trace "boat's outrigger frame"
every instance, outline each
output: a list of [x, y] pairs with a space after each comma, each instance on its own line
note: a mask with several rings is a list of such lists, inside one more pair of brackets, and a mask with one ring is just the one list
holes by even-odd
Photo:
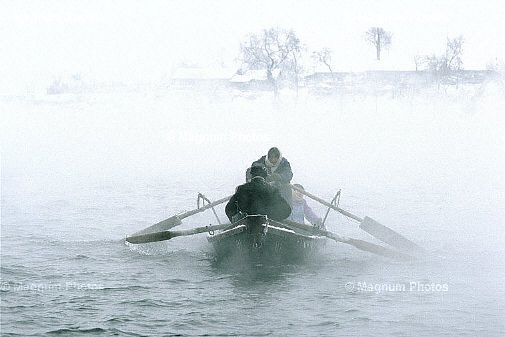
[[[398, 233], [368, 217], [361, 218], [339, 207], [341, 193], [340, 189], [332, 200], [328, 202], [311, 194], [303, 189], [290, 185], [293, 189], [318, 202], [328, 207], [323, 222], [325, 224], [330, 210], [332, 209], [360, 223], [359, 228], [365, 231], [380, 240], [398, 249], [398, 252], [385, 247], [361, 240], [343, 237], [339, 235], [316, 227], [287, 220], [279, 222], [269, 219], [262, 215], [255, 215], [265, 223], [264, 236], [268, 230], [268, 224], [272, 223], [298, 234], [325, 237], [344, 243], [352, 245], [358, 249], [389, 257], [410, 257], [424, 251], [421, 247]], [[210, 234], [218, 230], [228, 231], [244, 224], [239, 221], [222, 224], [214, 207], [229, 200], [230, 196], [212, 202], [204, 195], [199, 192], [197, 200], [197, 208], [179, 215], [173, 216], [154, 225], [148, 227], [126, 238], [127, 242], [135, 244], [168, 240], [178, 236], [184, 236], [207, 232]], [[219, 225], [210, 225], [182, 231], [168, 231], [172, 228], [182, 223], [182, 219], [201, 212], [211, 208]], [[248, 221], [252, 219], [250, 215]]]

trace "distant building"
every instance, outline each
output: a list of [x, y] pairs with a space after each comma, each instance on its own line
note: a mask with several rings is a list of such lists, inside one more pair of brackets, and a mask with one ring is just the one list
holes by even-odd
[[[230, 79], [230, 83], [235, 87], [241, 89], [253, 89], [270, 88], [271, 84], [268, 81], [267, 69], [255, 69], [253, 70], [248, 70], [244, 72], [239, 71]], [[272, 75], [274, 78], [278, 78], [280, 74], [280, 70], [275, 70]]]

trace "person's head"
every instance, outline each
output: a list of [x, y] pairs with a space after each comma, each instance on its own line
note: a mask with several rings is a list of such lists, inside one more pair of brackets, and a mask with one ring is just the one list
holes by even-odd
[[266, 178], [267, 176], [267, 170], [265, 165], [261, 163], [255, 163], [257, 162], [253, 163], [250, 169], [250, 171], [251, 179], [255, 177], [261, 177]]
[[[303, 199], [304, 195], [300, 192], [295, 189], [292, 189], [292, 195], [293, 199], [299, 200]], [[304, 191], [304, 187], [300, 184], [293, 184], [294, 187], [296, 187], [301, 190]]]
[[271, 147], [267, 154], [268, 160], [268, 161], [274, 165], [276, 164], [280, 157], [280, 152], [278, 148], [276, 147]]

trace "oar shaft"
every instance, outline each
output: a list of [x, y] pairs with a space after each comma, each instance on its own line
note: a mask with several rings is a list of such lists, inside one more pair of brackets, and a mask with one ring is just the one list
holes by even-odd
[[228, 223], [227, 224], [223, 224], [211, 226], [198, 227], [193, 229], [186, 230], [173, 232], [176, 234], [173, 236], [185, 236], [197, 234], [207, 232], [211, 232], [217, 230], [225, 229], [231, 226], [231, 225], [232, 224]]
[[339, 242], [351, 245], [360, 250], [370, 252], [379, 255], [391, 258], [404, 259], [411, 259], [412, 257], [406, 254], [392, 250], [388, 248], [365, 241], [357, 239], [349, 238], [327, 231], [320, 229], [304, 224], [296, 222], [289, 220], [285, 220], [282, 222], [288, 226], [304, 230], [308, 232], [312, 232], [313, 234], [318, 235], [324, 236], [333, 240]]
[[292, 188], [310, 198], [324, 205], [337, 211], [342, 214], [359, 222], [363, 222], [363, 219], [349, 212], [342, 209], [337, 206], [330, 203], [304, 190], [293, 185], [290, 185]]
[[322, 204], [333, 209], [346, 216], [360, 222], [359, 228], [365, 231], [380, 240], [401, 250], [409, 252], [409, 253], [422, 252], [423, 250], [420, 246], [409, 240], [387, 227], [368, 217], [363, 219], [321, 199], [304, 190], [292, 185], [291, 186], [292, 188], [312, 199], [317, 201]]
[[176, 216], [181, 220], [185, 218], [204, 211], [215, 206], [223, 203], [229, 200], [232, 196], [231, 195], [215, 201], [203, 206], [193, 210], [192, 210]]
[[161, 231], [168, 230], [182, 223], [181, 220], [192, 215], [202, 212], [217, 205], [221, 204], [227, 201], [231, 198], [231, 195], [226, 197], [210, 203], [201, 207], [195, 209], [181, 214], [172, 216], [173, 217], [168, 218], [148, 227], [133, 234], [133, 236], [139, 236], [144, 234], [160, 232]]
[[193, 229], [178, 231], [163, 231], [152, 233], [142, 234], [138, 235], [134, 235], [126, 238], [126, 241], [133, 244], [137, 244], [155, 242], [168, 240], [180, 236], [187, 236], [207, 232], [211, 232], [217, 230], [226, 229], [232, 226], [232, 225], [228, 223], [226, 224], [216, 225], [212, 226], [198, 227]]

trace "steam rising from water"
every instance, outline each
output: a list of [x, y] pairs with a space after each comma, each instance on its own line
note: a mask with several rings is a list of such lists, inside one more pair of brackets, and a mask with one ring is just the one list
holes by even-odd
[[343, 189], [343, 204], [360, 214], [373, 216], [394, 227], [428, 242], [435, 236], [451, 235], [451, 241], [478, 247], [485, 242], [487, 247], [500, 247], [504, 239], [505, 166], [504, 145], [505, 103], [503, 83], [491, 82], [480, 88], [468, 86], [446, 94], [429, 88], [413, 93], [378, 96], [370, 94], [319, 96], [302, 91], [298, 97], [286, 90], [275, 101], [270, 93], [249, 93], [220, 89], [208, 92], [183, 90], [158, 90], [133, 93], [93, 94], [2, 99], [4, 119], [2, 168], [3, 188], [44, 193], [67, 186], [74, 191], [90, 181], [148, 181], [155, 184], [161, 181], [180, 181], [181, 185], [212, 194], [215, 198], [230, 194], [244, 179], [245, 168], [272, 146], [278, 146], [294, 168], [294, 182], [302, 183], [309, 191], [328, 199], [339, 189]]
[[[447, 94], [429, 88], [401, 95], [381, 96], [359, 93], [325, 96], [301, 92], [299, 97], [284, 91], [276, 102], [270, 93], [247, 93], [230, 90], [199, 91], [158, 89], [141, 92], [2, 98], [0, 109], [2, 116], [2, 278], [2, 305], [5, 300], [5, 330], [37, 335], [44, 331], [91, 331], [87, 327], [99, 327], [99, 331], [144, 332], [146, 327], [166, 334], [174, 322], [187, 322], [187, 328], [178, 324], [173, 333], [230, 333], [229, 327], [219, 322], [234, 320], [238, 334], [254, 326], [259, 334], [291, 330], [295, 335], [332, 333], [337, 329], [350, 335], [385, 334], [420, 335], [430, 330], [434, 336], [457, 330], [460, 335], [499, 335], [502, 331], [504, 259], [505, 180], [504, 139], [504, 85], [493, 81], [486, 86], [465, 86]], [[300, 266], [212, 265], [205, 233], [131, 248], [122, 243], [125, 236], [175, 214], [193, 209], [198, 191], [215, 200], [230, 194], [244, 181], [245, 168], [274, 145], [279, 147], [293, 167], [295, 182], [328, 201], [342, 188], [340, 207], [360, 216], [370, 216], [426, 248], [427, 256], [414, 262], [389, 261], [344, 244], [328, 242], [322, 254]], [[332, 211], [326, 223], [330, 232], [378, 243], [373, 237], [358, 229], [356, 223]], [[182, 227], [193, 228], [216, 222], [210, 211], [184, 219]], [[309, 203], [321, 216], [327, 210], [309, 199]], [[160, 316], [170, 318], [160, 327]], [[49, 316], [70, 318], [45, 320]]]

